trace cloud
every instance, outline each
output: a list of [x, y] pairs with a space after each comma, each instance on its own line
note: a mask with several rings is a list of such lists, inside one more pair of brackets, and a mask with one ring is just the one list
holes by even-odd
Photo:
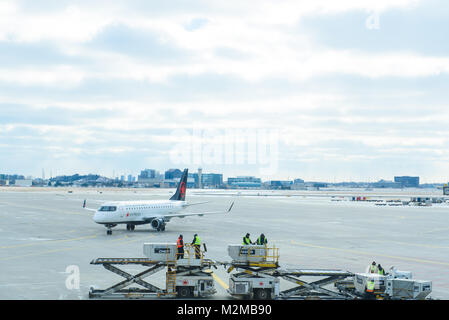
[[185, 60], [189, 55], [187, 51], [177, 48], [170, 42], [154, 32], [150, 30], [135, 29], [122, 24], [115, 24], [107, 26], [97, 33], [95, 37], [90, 41], [89, 45], [94, 48], [110, 52], [116, 52], [127, 56], [136, 57], [146, 60], [146, 63], [163, 62], [179, 62], [180, 59]]
[[9, 68], [14, 67], [14, 68], [43, 66], [66, 65], [75, 65], [86, 62], [84, 58], [65, 52], [55, 44], [42, 42], [36, 43], [23, 43], [11, 41], [0, 42], [0, 55], [1, 65]]
[[[39, 175], [42, 167], [61, 167], [68, 172], [74, 168], [111, 175], [112, 170], [121, 168], [136, 173], [143, 167], [167, 168], [175, 130], [214, 129], [221, 135], [228, 128], [277, 129], [281, 131], [279, 170], [273, 178], [302, 177], [307, 179], [332, 177], [339, 179], [355, 176], [388, 178], [394, 171], [413, 174], [422, 172], [438, 180], [449, 175], [439, 159], [446, 157], [448, 148], [447, 129], [449, 121], [447, 102], [449, 58], [443, 41], [448, 12], [438, 7], [439, 2], [407, 1], [296, 1], [245, 3], [234, 1], [220, 3], [205, 1], [167, 3], [137, 1], [76, 1], [43, 1], [36, 5], [32, 0], [0, 4], [0, 161], [11, 169], [30, 168], [29, 172]], [[236, 166], [212, 165], [207, 170], [222, 170], [226, 175], [238, 172], [258, 175], [258, 169], [249, 165]], [[365, 26], [366, 18], [374, 12], [380, 15], [380, 30], [368, 30]]]
[[188, 31], [194, 31], [200, 29], [206, 25], [209, 22], [208, 19], [204, 18], [193, 18], [189, 23], [185, 24], [185, 29]]
[[350, 49], [370, 53], [400, 52], [434, 56], [447, 56], [449, 52], [449, 45], [445, 39], [445, 32], [449, 27], [447, 17], [449, 11], [442, 0], [424, 1], [406, 10], [397, 8], [378, 13], [379, 29], [372, 30], [365, 27], [366, 22], [370, 15], [364, 10], [352, 10], [333, 14], [308, 16], [301, 19], [298, 25], [298, 31], [308, 34], [309, 39], [317, 44], [335, 49], [346, 50]]

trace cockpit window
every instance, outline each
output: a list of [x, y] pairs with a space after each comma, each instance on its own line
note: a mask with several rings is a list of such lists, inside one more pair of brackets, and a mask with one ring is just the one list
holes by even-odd
[[103, 206], [98, 210], [101, 211], [116, 211], [117, 209], [117, 207], [115, 206]]

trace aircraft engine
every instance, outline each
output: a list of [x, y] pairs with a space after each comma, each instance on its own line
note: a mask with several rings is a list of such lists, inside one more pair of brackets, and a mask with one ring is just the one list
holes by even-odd
[[152, 219], [151, 226], [155, 229], [161, 229], [165, 227], [165, 223], [163, 219], [154, 219], [153, 221]]

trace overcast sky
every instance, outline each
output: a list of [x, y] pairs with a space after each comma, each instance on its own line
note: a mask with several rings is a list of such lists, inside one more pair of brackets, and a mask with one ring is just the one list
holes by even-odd
[[[40, 176], [43, 168], [47, 177], [51, 174], [98, 173], [107, 176], [138, 173], [145, 168], [165, 169], [189, 167], [192, 172], [201, 166], [204, 172], [222, 172], [225, 177], [237, 175], [255, 175], [267, 179], [303, 178], [307, 180], [338, 181], [363, 181], [392, 180], [394, 175], [419, 175], [422, 182], [449, 182], [449, 40], [449, 7], [445, 1], [390, 0], [246, 1], [149, 1], [145, 0], [91, 1], [39, 0], [15, 1], [1, 0], [0, 5], [0, 172]], [[227, 153], [229, 145], [221, 138], [230, 132], [249, 141], [255, 136], [257, 142], [271, 141], [267, 150], [272, 156], [251, 158], [238, 162]], [[189, 157], [194, 139], [199, 139], [202, 157]], [[224, 149], [223, 157], [206, 155]], [[185, 156], [173, 156], [184, 145]]]

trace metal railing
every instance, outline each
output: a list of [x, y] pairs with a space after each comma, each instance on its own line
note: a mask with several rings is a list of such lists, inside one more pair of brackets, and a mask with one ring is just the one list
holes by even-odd
[[[247, 256], [249, 258], [261, 258], [262, 262], [265, 263], [272, 263], [277, 265], [279, 261], [280, 254], [279, 253], [279, 248], [278, 248], [274, 246], [270, 247], [266, 245], [258, 245], [254, 246], [259, 248], [252, 248], [250, 247], [254, 247], [250, 245], [246, 246], [242, 246], [240, 249], [239, 255], [243, 256]], [[256, 252], [259, 252], [261, 251], [265, 254], [259, 254]], [[263, 249], [259, 247], [264, 247]]]
[[[204, 255], [204, 251], [202, 249], [201, 251], [201, 246], [199, 247], [199, 251], [197, 252], [198, 249], [194, 245], [190, 244], [184, 244], [184, 255], [182, 259], [185, 261], [186, 259], [188, 264], [191, 264], [191, 262], [199, 260], [200, 264], [203, 264]], [[199, 258], [196, 258], [197, 255], [199, 255]], [[179, 254], [177, 251], [177, 258]]]

